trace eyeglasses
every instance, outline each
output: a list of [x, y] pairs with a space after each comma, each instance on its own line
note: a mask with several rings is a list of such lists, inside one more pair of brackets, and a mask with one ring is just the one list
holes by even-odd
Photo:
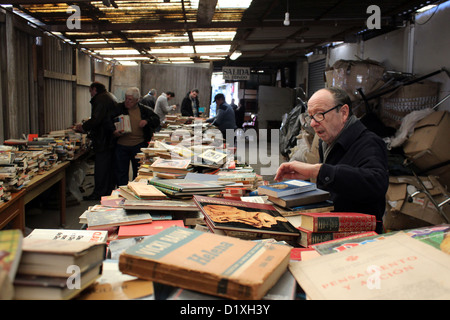
[[310, 123], [313, 118], [317, 123], [318, 123], [324, 120], [325, 118], [325, 114], [333, 110], [342, 106], [344, 106], [341, 104], [339, 104], [324, 112], [320, 112], [313, 115], [306, 115], [305, 117], [305, 121], [308, 123]]

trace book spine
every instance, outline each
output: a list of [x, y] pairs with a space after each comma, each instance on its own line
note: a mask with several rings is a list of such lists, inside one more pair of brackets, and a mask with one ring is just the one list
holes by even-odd
[[362, 231], [371, 231], [375, 230], [376, 224], [375, 216], [369, 215], [362, 215], [357, 217], [353, 216], [318, 217], [314, 217], [314, 223], [313, 232], [339, 232]]
[[[308, 247], [312, 245], [321, 243], [342, 238], [356, 235], [360, 233], [361, 232], [355, 231], [353, 232], [332, 232], [322, 233], [308, 232], [302, 233], [302, 235], [301, 244], [306, 247]], [[306, 237], [302, 236], [306, 235]]]

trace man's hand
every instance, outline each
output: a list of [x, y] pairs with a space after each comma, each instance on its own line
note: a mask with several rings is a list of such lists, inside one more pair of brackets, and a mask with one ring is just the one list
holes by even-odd
[[82, 124], [76, 124], [73, 128], [73, 130], [77, 132], [84, 133], [84, 128], [83, 130]]
[[122, 131], [120, 131], [116, 129], [113, 133], [114, 136], [116, 137], [120, 137], [122, 135]]
[[146, 121], [148, 120], [141, 120], [139, 123], [139, 127], [143, 128], [144, 127], [146, 126], [148, 122]]
[[284, 179], [291, 179], [308, 180], [317, 178], [319, 172], [322, 164], [310, 164], [297, 161], [291, 161], [293, 162], [288, 162], [281, 164], [277, 171], [276, 175], [274, 179], [276, 181], [281, 181]]

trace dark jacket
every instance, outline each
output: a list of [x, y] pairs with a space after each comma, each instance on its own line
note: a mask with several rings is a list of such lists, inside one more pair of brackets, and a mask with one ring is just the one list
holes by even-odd
[[141, 99], [140, 103], [142, 103], [144, 105], [149, 107], [153, 110], [154, 110], [156, 102], [156, 97], [150, 94], [147, 94]]
[[[139, 102], [138, 106], [140, 110], [141, 119], [147, 121], [147, 125], [143, 129], [145, 143], [146, 142], [150, 141], [157, 127], [159, 126], [160, 122], [159, 116], [149, 107]], [[128, 110], [125, 106], [124, 101], [118, 104], [117, 112], [116, 116], [123, 114], [128, 116]]]
[[377, 219], [377, 232], [382, 233], [382, 219], [385, 209], [385, 196], [388, 188], [389, 180], [387, 153], [386, 147], [383, 140], [364, 126], [361, 122], [357, 121], [340, 134], [333, 148], [323, 163], [323, 152], [321, 142], [319, 147], [320, 160], [323, 164], [319, 172], [317, 179], [317, 187], [329, 191], [334, 204], [335, 212], [356, 212], [375, 215]]
[[198, 116], [199, 102], [199, 101], [198, 97], [195, 97], [196, 109], [196, 113], [195, 115], [192, 109], [192, 101], [189, 95], [190, 95], [190, 91], [184, 98], [182, 101], [181, 106], [181, 112], [182, 116]]
[[115, 130], [113, 119], [116, 109], [117, 103], [113, 96], [109, 92], [105, 91], [104, 92], [96, 94], [90, 101], [92, 107], [90, 119], [83, 123], [83, 130], [88, 133], [88, 137], [92, 140], [94, 151], [103, 151], [109, 148], [114, 148], [115, 140], [113, 133]]
[[222, 133], [225, 139], [226, 135], [226, 131], [227, 129], [231, 129], [235, 130], [237, 128], [235, 120], [235, 114], [233, 109], [230, 105], [225, 102], [224, 103], [220, 105], [217, 109], [217, 113], [215, 117], [207, 119], [206, 122], [211, 123], [216, 126], [218, 127], [218, 128]]

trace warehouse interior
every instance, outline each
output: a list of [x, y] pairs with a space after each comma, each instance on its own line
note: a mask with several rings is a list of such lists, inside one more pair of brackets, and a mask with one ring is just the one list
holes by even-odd
[[[154, 88], [159, 94], [169, 91], [175, 92], [176, 115], [184, 97], [194, 88], [198, 89], [200, 105], [205, 118], [216, 115], [215, 95], [222, 92], [228, 101], [244, 106], [246, 125], [255, 130], [259, 146], [268, 146], [272, 169], [267, 171], [268, 161], [252, 163], [255, 171], [271, 182], [280, 163], [294, 160], [318, 164], [319, 139], [303, 122], [308, 100], [318, 89], [334, 86], [342, 87], [350, 95], [354, 114], [370, 129], [384, 140], [389, 152], [391, 178], [386, 205], [385, 224], [389, 230], [401, 230], [450, 223], [450, 151], [448, 140], [450, 120], [450, 1], [416, 0], [411, 1], [279, 0], [134, 0], [71, 1], [55, 0], [0, 0], [0, 145], [70, 129], [91, 116], [89, 85], [95, 81], [101, 82], [120, 101], [124, 101], [127, 88], [138, 87], [142, 97]], [[79, 215], [99, 201], [85, 201], [82, 197], [91, 191], [93, 181], [92, 160], [86, 157], [73, 162], [66, 172], [67, 212], [64, 228], [80, 229]], [[61, 228], [57, 188], [53, 187], [26, 205], [25, 232], [30, 232], [35, 228]], [[258, 152], [257, 141], [247, 138], [245, 159]], [[406, 145], [418, 122], [423, 131]], [[429, 188], [420, 195], [413, 192]]]

